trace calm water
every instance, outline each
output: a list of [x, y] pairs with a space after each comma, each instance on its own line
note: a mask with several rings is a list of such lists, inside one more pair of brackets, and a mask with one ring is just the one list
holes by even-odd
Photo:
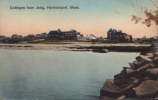
[[55, 51], [33, 50], [0, 50], [0, 97], [4, 99], [1, 100], [97, 100], [99, 93], [100, 89], [104, 83], [107, 78], [112, 78], [116, 73], [120, 72], [123, 66], [127, 66], [129, 61], [131, 63], [138, 54], [134, 53], [107, 53], [103, 54], [87, 52], [82, 52], [60, 51]]

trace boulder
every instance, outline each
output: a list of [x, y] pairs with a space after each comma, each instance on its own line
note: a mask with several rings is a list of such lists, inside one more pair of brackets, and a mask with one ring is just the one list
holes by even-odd
[[106, 81], [102, 89], [102, 91], [103, 91], [114, 94], [120, 94], [118, 95], [122, 94], [122, 89], [118, 87], [118, 86], [114, 84], [114, 80], [113, 79], [110, 79], [106, 80]]
[[135, 59], [137, 60], [132, 63], [129, 63], [129, 64], [131, 68], [136, 70], [137, 69], [145, 65], [146, 64], [151, 63], [142, 59], [139, 59], [139, 57]]
[[131, 82], [132, 81], [127, 79], [129, 79], [127, 76], [127, 72], [126, 74], [125, 68], [122, 72], [114, 76], [114, 84], [121, 88], [124, 88], [128, 86], [130, 84], [127, 84]]
[[146, 80], [144, 81], [139, 85], [135, 88], [132, 89], [135, 91], [137, 97], [146, 97], [154, 95], [158, 92], [158, 80]]
[[[136, 57], [136, 61], [132, 62], [134, 63], [129, 63], [130, 67], [124, 67], [124, 69], [118, 74], [114, 76], [114, 79], [107, 80], [104, 85], [100, 92], [100, 96], [103, 97], [105, 99], [99, 99], [102, 100], [112, 100], [108, 98], [107, 97], [114, 98], [116, 98], [113, 100], [122, 100], [126, 98], [132, 98], [132, 97], [141, 99], [142, 100], [158, 100], [158, 41], [156, 45], [155, 43], [152, 48], [152, 51], [142, 53], [140, 56]], [[156, 99], [151, 99], [154, 98]]]
[[151, 60], [150, 56], [141, 55], [136, 58], [136, 59], [145, 61], [150, 62], [152, 62], [152, 58]]
[[152, 63], [147, 63], [149, 64], [146, 64], [137, 69], [136, 71], [138, 71], [138, 72], [146, 69], [151, 68], [154, 66]]
[[123, 95], [119, 97], [118, 96], [117, 100], [124, 100], [126, 97], [126, 95]]
[[129, 66], [133, 69], [135, 69], [137, 65], [139, 65], [139, 63], [137, 63], [136, 61], [132, 63], [129, 63]]
[[123, 95], [130, 96], [135, 95], [134, 90], [133, 92], [132, 88], [135, 87], [135, 85], [140, 81], [136, 80], [134, 80], [134, 81], [130, 83], [132, 84], [130, 84], [124, 88], [120, 88], [118, 85], [114, 84], [114, 80], [110, 79], [109, 80], [108, 79], [101, 90], [100, 94], [102, 95], [100, 96], [111, 97], [116, 97], [117, 98]]
[[137, 78], [138, 72], [132, 69], [133, 68], [124, 67], [124, 69], [121, 73], [114, 76], [114, 84], [115, 84], [121, 88], [126, 88], [127, 87], [136, 80], [139, 80]]
[[154, 75], [158, 75], [158, 68], [149, 68], [151, 69], [147, 69], [146, 72], [147, 73]]
[[147, 55], [144, 56], [149, 56], [147, 57], [151, 58], [153, 57], [153, 53], [149, 53], [151, 52], [145, 54]]
[[127, 75], [131, 74], [136, 72], [136, 71], [130, 68], [126, 68], [125, 70]]
[[158, 66], [158, 57], [156, 57], [153, 59], [153, 63]]
[[155, 98], [154, 96], [152, 100], [158, 100], [158, 96], [155, 96]]

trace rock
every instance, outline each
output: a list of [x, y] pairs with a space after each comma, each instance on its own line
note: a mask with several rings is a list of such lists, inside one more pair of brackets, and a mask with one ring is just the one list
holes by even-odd
[[114, 76], [114, 85], [115, 83], [118, 87], [123, 88], [127, 87], [131, 81], [132, 80], [128, 80], [127, 75], [125, 69], [119, 74]]
[[139, 64], [136, 62], [134, 63], [129, 63], [129, 64], [132, 69], [136, 69], [134, 68]]
[[135, 71], [139, 71], [137, 72], [144, 70], [148, 68], [152, 68], [154, 65], [150, 63], [148, 64], [144, 64], [146, 65], [142, 66]]
[[102, 91], [107, 92], [112, 94], [116, 94], [118, 96], [122, 94], [122, 89], [120, 88], [116, 85], [114, 83], [113, 79], [110, 79], [106, 80], [106, 82], [103, 87], [102, 90]]
[[147, 69], [146, 72], [153, 75], [158, 75], [158, 68], [149, 68], [151, 69]]
[[158, 66], [158, 57], [156, 57], [153, 59], [153, 63]]
[[[136, 61], [132, 62], [134, 63], [129, 63], [130, 67], [124, 67], [124, 69], [118, 74], [113, 77], [115, 78], [111, 80], [107, 80], [100, 92], [102, 98], [103, 97], [110, 97], [116, 98], [113, 100], [122, 100], [126, 98], [131, 98], [133, 97], [138, 98], [142, 100], [158, 100], [158, 41], [157, 44], [154, 44], [150, 52], [142, 52], [140, 56], [136, 57]], [[100, 99], [103, 100], [112, 100], [110, 99]], [[152, 99], [153, 98], [155, 99]]]
[[138, 82], [138, 80], [134, 80], [134, 81], [130, 83], [132, 84], [130, 84], [124, 88], [120, 88], [118, 85], [114, 84], [114, 80], [110, 79], [109, 80], [108, 79], [101, 90], [100, 94], [102, 95], [100, 96], [111, 97], [116, 97], [117, 98], [123, 95], [130, 96], [131, 96], [135, 95], [134, 91], [132, 90], [133, 86], [134, 88], [135, 86]]
[[126, 68], [125, 70], [127, 75], [131, 74], [136, 72], [136, 71], [130, 68]]
[[124, 100], [126, 97], [126, 95], [123, 95], [119, 97], [118, 96], [117, 100]]
[[145, 97], [155, 95], [158, 91], [158, 80], [147, 80], [143, 81], [140, 85], [135, 88], [133, 88], [134, 92], [135, 90], [136, 96], [141, 97]]
[[132, 62], [134, 63], [129, 63], [129, 65], [130, 65], [132, 69], [137, 69], [143, 66], [144, 65], [149, 63], [149, 62], [144, 60], [139, 57], [136, 58], [137, 61]]
[[114, 84], [115, 84], [121, 88], [126, 88], [127, 87], [136, 80], [137, 80], [136, 76], [137, 78], [137, 73], [139, 73], [131, 68], [124, 67], [124, 69], [121, 73], [114, 76]]
[[151, 53], [146, 53], [145, 57], [146, 56], [148, 56], [150, 58], [154, 57], [153, 56], [153, 54]]
[[151, 60], [148, 56], [141, 55], [137, 57], [140, 57], [140, 59], [144, 59], [143, 60], [148, 62], [152, 62], [152, 58]]
[[153, 100], [158, 100], [158, 96], [156, 96], [151, 99]]
[[158, 100], [158, 97], [154, 97], [156, 98], [153, 98], [153, 100]]

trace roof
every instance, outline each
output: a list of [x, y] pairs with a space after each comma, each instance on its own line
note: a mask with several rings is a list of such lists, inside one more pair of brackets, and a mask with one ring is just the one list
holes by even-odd
[[50, 31], [49, 34], [63, 34], [64, 32], [64, 34], [76, 32], [76, 31], [73, 30], [69, 31], [65, 31], [61, 32], [63, 31], [52, 30], [54, 31]]

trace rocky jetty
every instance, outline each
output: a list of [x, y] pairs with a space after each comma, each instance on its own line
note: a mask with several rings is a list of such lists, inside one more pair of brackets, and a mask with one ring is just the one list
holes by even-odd
[[129, 62], [130, 67], [124, 67], [122, 71], [118, 74], [114, 76], [114, 79], [107, 79], [103, 87], [101, 88], [100, 93], [100, 100], [123, 100], [127, 98], [139, 98], [139, 100], [158, 100], [158, 43], [156, 42], [157, 43], [153, 43], [153, 44], [150, 51], [146, 52], [141, 52], [134, 62], [130, 63]]

